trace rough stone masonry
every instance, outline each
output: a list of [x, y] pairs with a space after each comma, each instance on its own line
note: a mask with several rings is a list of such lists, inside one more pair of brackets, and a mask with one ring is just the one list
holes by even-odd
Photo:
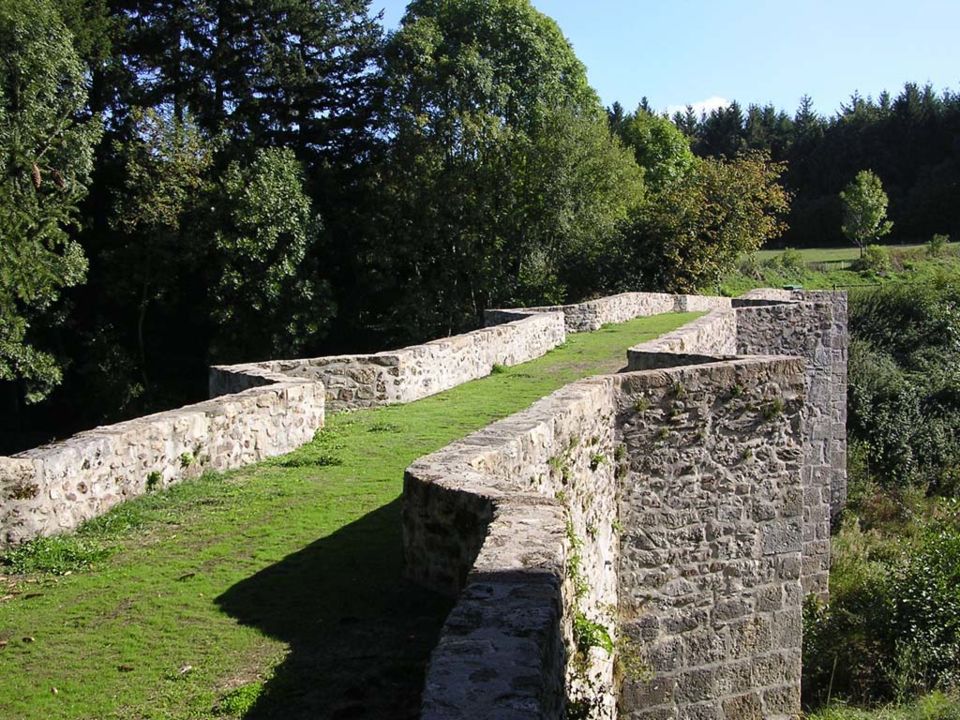
[[403, 509], [404, 552], [410, 577], [459, 598], [429, 665], [423, 703], [424, 718], [559, 718], [568, 713], [599, 718], [794, 718], [799, 714], [800, 604], [805, 593], [827, 594], [830, 516], [841, 508], [846, 495], [846, 301], [844, 295], [765, 290], [738, 299], [634, 293], [552, 308], [487, 311], [488, 328], [418, 346], [371, 355], [268, 362], [211, 369], [211, 401], [79, 434], [67, 440], [0, 460], [0, 544], [68, 530], [128, 497], [187, 478], [204, 467], [228, 468], [288, 451], [310, 440], [328, 409], [340, 410], [411, 401], [489, 373], [493, 365], [523, 363], [562, 343], [566, 335], [639, 316], [672, 311], [710, 311], [692, 324], [628, 351], [628, 373], [575, 382], [524, 411], [414, 463], [405, 474]]
[[[700, 302], [712, 312], [673, 333], [629, 350], [629, 373], [582, 381], [409, 467], [404, 483], [404, 552], [411, 578], [459, 597], [430, 662], [423, 700], [424, 719], [562, 717], [565, 712], [594, 718], [796, 718], [800, 711], [801, 602], [806, 593], [827, 594], [831, 502], [836, 511], [845, 497], [846, 304], [843, 295], [764, 292], [733, 301], [714, 297]], [[603, 300], [587, 308], [558, 308], [573, 326], [603, 323]], [[618, 317], [629, 303], [620, 298], [610, 306]]]

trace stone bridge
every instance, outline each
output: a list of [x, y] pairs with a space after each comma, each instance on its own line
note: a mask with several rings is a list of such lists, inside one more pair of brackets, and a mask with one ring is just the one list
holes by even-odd
[[575, 382], [521, 412], [415, 462], [405, 473], [403, 506], [404, 550], [409, 577], [459, 599], [430, 662], [423, 702], [424, 718], [791, 718], [799, 715], [801, 604], [805, 594], [827, 595], [830, 516], [845, 502], [846, 300], [842, 294], [764, 290], [737, 299], [633, 292], [569, 306], [488, 311], [486, 329], [394, 351], [211, 368], [211, 401], [90, 431], [0, 461], [0, 545], [69, 530], [127, 498], [180, 481], [208, 468], [223, 470], [289, 451], [307, 442], [323, 424], [324, 413], [415, 400], [535, 357], [562, 343], [567, 334], [666, 311], [703, 311], [707, 314], [671, 334], [628, 350], [628, 372]]

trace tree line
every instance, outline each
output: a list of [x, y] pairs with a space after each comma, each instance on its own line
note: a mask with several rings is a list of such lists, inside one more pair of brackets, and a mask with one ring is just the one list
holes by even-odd
[[684, 291], [712, 285], [739, 254], [781, 234], [789, 197], [778, 181], [786, 168], [763, 149], [699, 158], [671, 121], [639, 110], [615, 130], [561, 29], [524, 0], [414, 0], [397, 30], [387, 34], [365, 0], [31, 0], [0, 0], [0, 450], [9, 451], [67, 432], [203, 398], [208, 364], [383, 349], [474, 328], [487, 307], [572, 301], [628, 289]]
[[[786, 230], [776, 243], [779, 247], [818, 247], [845, 244], [841, 230], [843, 209], [839, 194], [861, 170], [870, 170], [881, 179], [888, 196], [893, 227], [890, 242], [924, 242], [935, 234], [956, 235], [960, 230], [960, 206], [955, 202], [960, 186], [960, 94], [950, 91], [936, 92], [932, 86], [907, 82], [897, 96], [885, 91], [875, 98], [853, 94], [831, 118], [816, 113], [810, 96], [804, 96], [793, 114], [769, 104], [742, 106], [739, 102], [698, 116], [690, 106], [670, 119], [690, 139], [694, 152], [701, 157], [733, 157], [745, 150], [761, 150], [787, 165], [782, 182], [793, 197]], [[620, 128], [626, 113], [617, 103], [609, 111], [612, 126]], [[640, 107], [650, 110], [645, 99]]]

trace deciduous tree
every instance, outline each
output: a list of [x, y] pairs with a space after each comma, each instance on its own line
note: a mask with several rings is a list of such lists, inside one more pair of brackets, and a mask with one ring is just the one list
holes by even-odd
[[845, 236], [860, 248], [861, 259], [866, 244], [888, 234], [894, 224], [886, 219], [888, 200], [879, 177], [869, 170], [862, 170], [840, 194], [840, 198], [843, 204], [843, 220], [842, 229]]

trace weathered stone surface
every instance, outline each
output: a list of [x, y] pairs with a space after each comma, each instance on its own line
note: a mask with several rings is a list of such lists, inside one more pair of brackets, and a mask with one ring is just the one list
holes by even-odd
[[397, 350], [367, 355], [347, 355], [295, 360], [280, 360], [248, 365], [211, 368], [210, 395], [232, 390], [235, 385], [233, 375], [238, 368], [244, 376], [259, 370], [321, 381], [327, 389], [326, 406], [330, 412], [413, 401], [488, 375], [494, 365], [515, 365], [538, 357], [565, 341], [566, 333], [562, 314], [558, 312], [502, 311], [496, 317], [504, 323], [467, 333]]
[[[800, 617], [800, 595], [796, 592], [785, 606], [785, 586], [799, 586], [798, 576], [776, 570], [784, 560], [800, 560], [800, 507], [786, 501], [799, 490], [802, 455], [801, 415], [804, 405], [804, 366], [799, 359], [761, 358], [623, 375], [618, 403], [618, 426], [631, 464], [621, 483], [619, 513], [623, 529], [619, 568], [619, 607], [623, 633], [666, 690], [655, 697], [641, 690], [651, 682], [644, 677], [625, 677], [619, 708], [621, 718], [645, 717], [654, 709], [680, 717], [759, 718], [763, 711], [754, 676], [757, 665], [769, 668], [762, 686], [789, 687], [798, 681], [765, 659], [785, 648], [799, 650], [799, 640], [774, 633], [776, 619]], [[776, 414], [765, 410], [775, 404]]]
[[0, 458], [0, 545], [18, 543], [42, 535], [50, 535], [74, 529], [85, 520], [104, 513], [119, 502], [141, 494], [151, 487], [161, 488], [200, 474], [205, 469], [224, 470], [290, 451], [310, 441], [324, 420], [324, 389], [320, 383], [260, 371], [246, 378], [234, 371], [228, 380], [238, 392], [201, 403], [77, 434], [67, 440], [32, 449], [11, 458]]
[[737, 351], [742, 354], [765, 353], [804, 357], [807, 404], [803, 418], [805, 443], [804, 448], [803, 487], [806, 500], [802, 526], [804, 567], [802, 575], [804, 590], [826, 596], [828, 591], [830, 518], [839, 514], [846, 500], [846, 445], [847, 309], [846, 296], [841, 293], [815, 292], [755, 291], [736, 301], [737, 324], [736, 333]]
[[[674, 297], [672, 310], [710, 310], [706, 316], [650, 343], [630, 348], [628, 374], [575, 383], [519, 414], [415, 463], [408, 471], [404, 515], [405, 548], [410, 575], [475, 602], [474, 577], [551, 578], [562, 611], [555, 638], [542, 637], [543, 622], [526, 628], [498, 615], [471, 614], [470, 632], [540, 637], [541, 649], [516, 666], [506, 638], [497, 645], [504, 651], [485, 655], [503, 684], [503, 666], [529, 677], [561, 639], [567, 648], [567, 693], [585, 689], [568, 666], [574, 651], [571, 617], [580, 612], [609, 625], [618, 650], [637, 675], [624, 677], [617, 708], [611, 707], [609, 657], [594, 648], [589, 654], [590, 671], [601, 679], [594, 717], [655, 718], [793, 718], [799, 716], [800, 608], [805, 589], [823, 593], [829, 564], [828, 522], [830, 498], [840, 498], [845, 456], [845, 298], [769, 290], [738, 299]], [[431, 662], [424, 702], [425, 718], [499, 717], [497, 695], [488, 689], [464, 697], [481, 673], [455, 669], [464, 660], [441, 643]], [[564, 312], [567, 332], [598, 327], [640, 307], [669, 308], [666, 297], [636, 298], [628, 294], [581, 306], [543, 309]], [[578, 446], [587, 434], [612, 451], [612, 475], [596, 475], [597, 457]], [[524, 708], [532, 717], [560, 717], [557, 704], [545, 701], [544, 688], [555, 685], [556, 673], [537, 687], [537, 703]], [[555, 506], [547, 515], [536, 495], [562, 503], [568, 519], [565, 544]], [[439, 492], [446, 498], [439, 524], [422, 502]], [[482, 499], [482, 507], [460, 515], [466, 532], [458, 534], [450, 519]], [[511, 311], [491, 311], [489, 322], [510, 321]], [[532, 606], [508, 617], [537, 617]], [[575, 593], [570, 575], [580, 578], [581, 591]], [[595, 504], [600, 514], [583, 512]], [[810, 419], [832, 417], [829, 424]]]

